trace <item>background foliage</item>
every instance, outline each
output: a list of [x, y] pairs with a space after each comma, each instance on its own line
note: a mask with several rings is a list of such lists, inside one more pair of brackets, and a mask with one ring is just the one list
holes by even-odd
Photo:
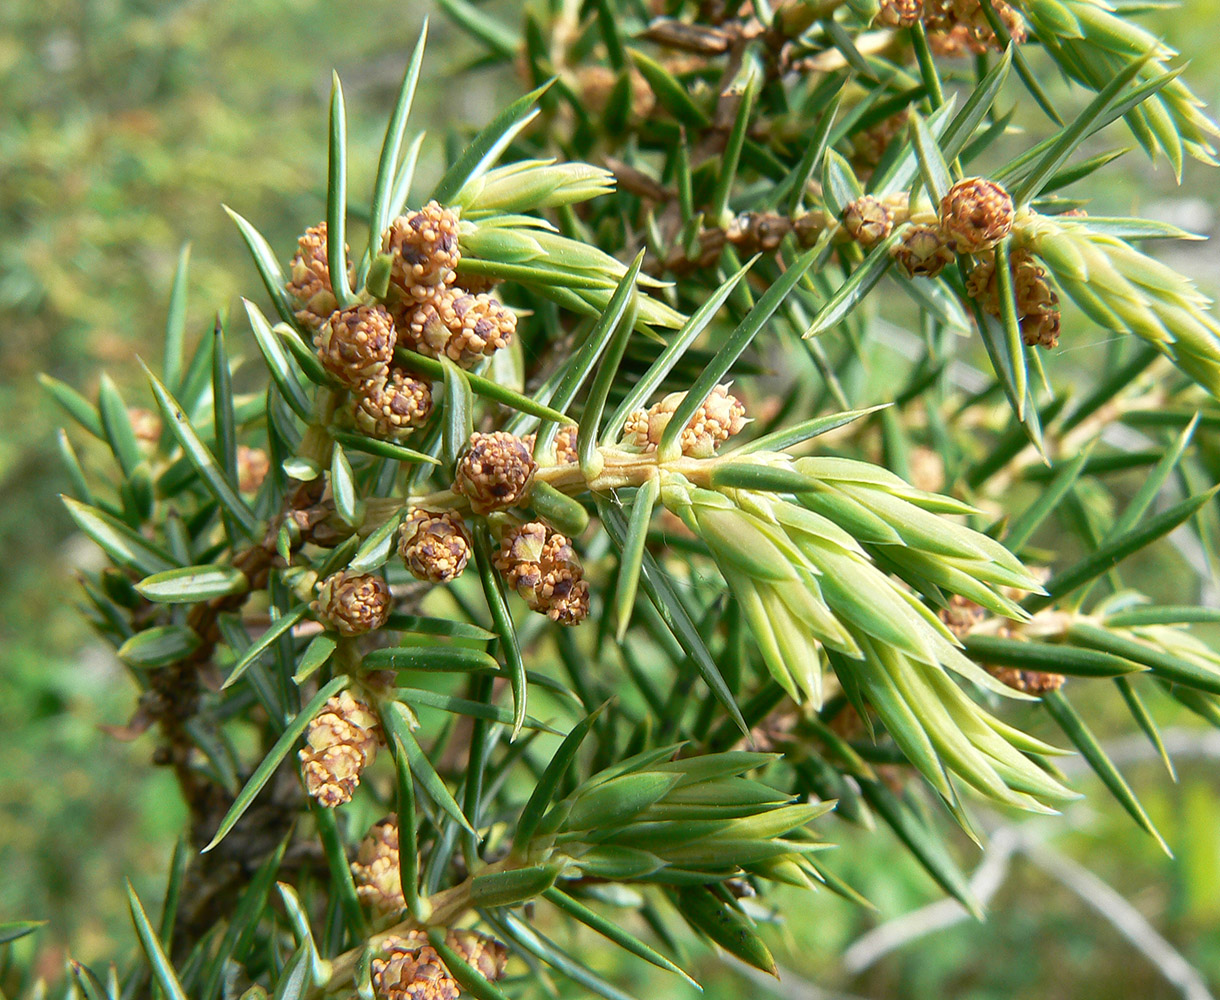
[[[348, 98], [350, 148], [372, 150], [423, 12], [305, 2], [229, 4], [19, 1], [0, 10], [0, 86], [6, 119], [0, 138], [0, 352], [0, 474], [6, 585], [0, 592], [0, 760], [0, 921], [38, 915], [52, 922], [37, 942], [48, 977], [60, 975], [66, 942], [85, 962], [133, 947], [120, 886], [128, 873], [146, 900], [156, 900], [181, 814], [170, 778], [147, 768], [148, 745], [97, 740], [96, 725], [126, 720], [133, 695], [107, 652], [92, 644], [70, 601], [72, 568], [96, 558], [49, 499], [62, 485], [48, 460], [54, 416], [33, 375], [40, 369], [87, 389], [101, 364], [136, 381], [132, 354], [156, 355], [168, 289], [181, 238], [192, 241], [190, 329], [202, 333], [212, 308], [253, 287], [249, 268], [221, 200], [253, 219], [284, 256], [305, 219], [321, 217], [325, 95], [332, 66], [342, 74]], [[879, 832], [836, 852], [835, 867], [879, 907], [873, 916], [824, 893], [801, 903], [814, 919], [785, 926], [772, 936], [778, 961], [796, 976], [869, 996], [1053, 996], [1175, 995], [1113, 930], [1036, 866], [1019, 857], [994, 903], [996, 915], [987, 925], [963, 924], [889, 956], [855, 978], [830, 959], [873, 924], [938, 898], [935, 888]], [[1213, 981], [1220, 981], [1220, 841], [1220, 793], [1213, 760], [1182, 758], [1179, 785], [1166, 785], [1155, 761], [1132, 767], [1129, 776], [1176, 856], [1169, 860], [1105, 797], [1092, 794], [1053, 844], [1088, 865], [1132, 902]], [[1192, 229], [1207, 228], [1219, 203], [1206, 171], [1187, 168], [1183, 184], [1132, 156], [1097, 194], [1094, 211], [1168, 216]], [[468, 75], [461, 89], [443, 87], [442, 61], [457, 68], [476, 56], [467, 42], [436, 21], [417, 123], [484, 122], [517, 82], [490, 73]], [[1220, 29], [1220, 13], [1201, 0], [1179, 12], [1157, 11], [1148, 22], [1190, 55]], [[1147, 565], [1148, 590], [1165, 603], [1195, 599], [1193, 580], [1171, 555]], [[696, 944], [697, 968], [712, 996], [748, 995], [756, 988]], [[1197, 273], [1205, 290], [1217, 292], [1214, 248], [1175, 250], [1172, 264]], [[1210, 105], [1220, 104], [1220, 67], [1202, 60], [1191, 68], [1192, 83]], [[1103, 700], [1086, 708], [1102, 734], [1122, 709]], [[364, 155], [353, 160], [352, 189], [367, 190], [373, 163]], [[1073, 345], [1080, 356], [1058, 363], [1088, 365], [1100, 346]]]

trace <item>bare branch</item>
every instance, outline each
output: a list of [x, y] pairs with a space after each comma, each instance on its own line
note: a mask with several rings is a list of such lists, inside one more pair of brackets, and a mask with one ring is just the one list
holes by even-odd
[[1122, 896], [1088, 869], [1045, 844], [1023, 840], [1019, 848], [1035, 865], [1056, 879], [1104, 918], [1153, 964], [1166, 980], [1177, 988], [1187, 1000], [1215, 1000], [1202, 976], [1151, 924], [1143, 915]]

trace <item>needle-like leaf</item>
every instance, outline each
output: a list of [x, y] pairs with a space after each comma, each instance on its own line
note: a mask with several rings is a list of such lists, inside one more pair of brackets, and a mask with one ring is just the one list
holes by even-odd
[[[645, 549], [641, 563], [641, 581], [652, 602], [668, 628], [694, 662], [696, 667], [715, 697], [721, 702], [743, 734], [748, 733], [748, 729], [733, 696], [703, 639], [667, 576]], [[627, 525], [621, 514], [607, 503], [599, 502], [598, 509], [612, 539], [621, 552], [625, 548], [627, 537]]]
[[186, 242], [180, 249], [170, 296], [165, 333], [162, 371], [165, 384], [175, 391], [179, 390], [184, 368], [187, 289], [187, 276], [191, 246]]
[[1043, 703], [1049, 713], [1086, 760], [1103, 783], [1140, 827], [1150, 834], [1167, 854], [1173, 856], [1169, 847], [1144, 810], [1129, 785], [1110, 759], [1087, 725], [1060, 691], [1049, 691], [1043, 697]]
[[1203, 494], [1188, 499], [1149, 519], [1140, 527], [1134, 528], [1107, 542], [1072, 566], [1056, 574], [1046, 583], [1046, 595], [1033, 595], [1022, 604], [1029, 611], [1037, 611], [1100, 575], [1123, 560], [1171, 531], [1190, 517], [1213, 498], [1220, 487], [1216, 487]]
[[254, 538], [260, 524], [259, 519], [244, 501], [219, 467], [210, 451], [204, 444], [176, 400], [154, 375], [145, 369], [153, 389], [154, 395], [167, 425], [213, 497], [244, 534]]
[[285, 290], [286, 279], [279, 262], [266, 240], [248, 221], [227, 206], [222, 206], [236, 224], [251, 255], [264, 286], [280, 318], [295, 329], [297, 325], [294, 308]]
[[389, 119], [379, 158], [369, 216], [371, 220], [367, 260], [371, 262], [380, 248], [381, 235], [389, 225], [394, 183], [401, 149], [412, 107], [423, 59], [428, 32], [428, 23], [426, 18], [400, 85], [394, 108]]
[[260, 763], [226, 813], [213, 837], [203, 849], [203, 853], [212, 850], [233, 829], [278, 767], [291, 752], [297, 741], [328, 699], [343, 690], [351, 681], [347, 676], [338, 676], [322, 687], [302, 710], [285, 728], [272, 748]]
[[515, 100], [478, 133], [433, 189], [431, 197], [443, 205], [450, 203], [467, 184], [487, 171], [517, 135], [526, 128], [538, 113], [534, 106], [538, 100], [551, 86], [547, 83]]
[[804, 252], [760, 298], [756, 304], [729, 336], [702, 373], [691, 386], [684, 399], [679, 403], [662, 434], [657, 453], [664, 462], [680, 453], [679, 440], [681, 433], [715, 387], [725, 376], [811, 266], [820, 250], [816, 246]]
[[418, 832], [414, 784], [407, 752], [401, 740], [396, 736], [393, 744], [396, 780], [396, 812], [398, 824], [400, 886], [408, 910], [418, 919], [424, 914], [420, 906]]
[[502, 584], [492, 565], [492, 542], [490, 533], [485, 525], [477, 525], [475, 532], [475, 556], [484, 594], [499, 640], [500, 648], [508, 667], [508, 674], [513, 697], [513, 709], [511, 741], [516, 740], [526, 719], [527, 695], [528, 688], [525, 667], [516, 631], [507, 603]]
[[127, 891], [129, 906], [140, 944], [149, 962], [154, 978], [169, 1000], [186, 1000], [186, 994], [156, 932], [130, 882], [127, 882]]
[[412, 724], [404, 706], [398, 702], [382, 706], [382, 720], [387, 732], [405, 752], [411, 772], [419, 782], [434, 804], [448, 815], [470, 834], [476, 834], [475, 829], [466, 818], [453, 796], [418, 743], [411, 730]]
[[691, 345], [711, 324], [719, 310], [749, 271], [758, 258], [754, 257], [718, 287], [686, 322], [641, 378], [635, 384], [607, 422], [602, 435], [602, 443], [609, 443], [616, 439], [631, 412], [640, 407], [657, 390]]
[[270, 374], [283, 399], [297, 416], [308, 423], [312, 418], [312, 405], [299, 381], [296, 368], [283, 344], [257, 306], [248, 300], [243, 300], [259, 349], [267, 365]]
[[332, 73], [329, 124], [329, 147], [327, 201], [327, 263], [332, 288], [340, 308], [345, 308], [355, 303], [347, 268], [346, 247], [347, 182], [346, 177], [346, 116], [342, 87], [337, 73]]

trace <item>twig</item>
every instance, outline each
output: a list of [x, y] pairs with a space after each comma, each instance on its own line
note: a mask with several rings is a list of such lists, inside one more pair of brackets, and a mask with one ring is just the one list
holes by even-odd
[[778, 978], [774, 978], [766, 973], [740, 964], [734, 964], [733, 968], [767, 995], [784, 1000], [870, 1000], [859, 995], [823, 988], [805, 979], [796, 973], [783, 967], [777, 967]]
[[[843, 966], [850, 975], [858, 975], [885, 955], [919, 938], [970, 919], [968, 911], [955, 900], [946, 898], [925, 906], [874, 928], [860, 937], [847, 948], [842, 957]], [[1020, 839], [1014, 829], [1004, 827], [995, 832], [981, 861], [970, 880], [971, 890], [984, 908], [1001, 886], [1007, 876], [1012, 855], [1019, 849]]]
[[1202, 976], [1151, 924], [1143, 915], [1122, 896], [1088, 869], [1045, 844], [1023, 841], [1020, 849], [1036, 866], [1052, 876], [1103, 917], [1152, 963], [1167, 981], [1179, 989], [1186, 1000], [1215, 1000]]
[[[1169, 756], [1178, 759], [1220, 760], [1220, 731], [1212, 729], [1195, 730], [1184, 727], [1171, 727], [1161, 731], [1162, 741]], [[1134, 764], [1160, 760], [1160, 754], [1142, 734], [1134, 734], [1107, 742], [1104, 748], [1107, 755], [1116, 765]], [[1059, 768], [1068, 774], [1086, 772], [1092, 770], [1083, 758], [1073, 756], [1058, 762]]]
[[[1029, 829], [1015, 826], [1001, 826], [994, 831], [986, 854], [971, 879], [971, 887], [985, 906], [1004, 882], [1013, 854], [1022, 853], [1037, 867], [1055, 879], [1104, 918], [1155, 966], [1164, 979], [1178, 989], [1186, 1000], [1215, 1000], [1202, 976], [1170, 942], [1163, 938], [1147, 919], [1118, 892], [1085, 867], [1051, 847]], [[842, 957], [847, 973], [858, 975], [889, 953], [927, 935], [968, 920], [970, 915], [958, 902], [946, 899], [924, 906], [867, 932], [850, 945]], [[1204, 750], [1207, 757], [1220, 752], [1220, 740], [1195, 740], [1193, 748]], [[1152, 757], [1152, 750], [1131, 746], [1143, 756]], [[1211, 732], [1197, 735], [1212, 737], [1220, 735]], [[1183, 731], [1176, 731], [1174, 737], [1186, 735]]]

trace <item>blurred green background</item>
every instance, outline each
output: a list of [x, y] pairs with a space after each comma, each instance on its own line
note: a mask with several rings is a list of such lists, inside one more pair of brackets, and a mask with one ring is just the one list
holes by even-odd
[[[123, 724], [134, 706], [133, 690], [106, 649], [92, 641], [75, 609], [74, 570], [94, 565], [98, 555], [72, 531], [54, 496], [63, 486], [52, 447], [59, 415], [34, 379], [44, 370], [91, 393], [103, 368], [125, 386], [137, 386], [135, 356], [156, 358], [171, 275], [182, 241], [191, 242], [189, 328], [203, 332], [215, 310], [258, 290], [256, 276], [220, 203], [226, 202], [256, 223], [286, 260], [298, 232], [322, 216], [326, 98], [332, 67], [342, 75], [348, 104], [352, 191], [368, 189], [385, 115], [428, 3], [349, 4], [301, 0], [5, 0], [0, 7], [0, 541], [6, 556], [0, 612], [0, 921], [45, 917], [50, 926], [21, 948], [50, 980], [61, 976], [65, 956], [104, 962], [132, 949], [121, 880], [131, 877], [146, 900], [159, 899], [164, 869], [183, 816], [170, 776], [149, 767], [150, 738], [122, 743], [99, 734], [99, 724]], [[843, 956], [862, 933], [938, 899], [936, 891], [882, 833], [854, 837], [837, 852], [838, 869], [879, 907], [873, 914], [826, 894], [801, 900], [773, 937], [785, 979], [768, 986], [693, 944], [691, 959], [712, 996], [1030, 998], [1172, 997], [1183, 994], [1071, 888], [1100, 890], [1067, 864], [1083, 864], [1110, 885], [1210, 982], [1220, 983], [1220, 746], [1198, 731], [1182, 733], [1189, 750], [1174, 786], [1155, 762], [1133, 760], [1128, 774], [1175, 852], [1170, 860], [1084, 777], [1090, 798], [1063, 822], [1026, 825], [1024, 833], [1056, 853], [1013, 856], [986, 924], [960, 923], [885, 951], [861, 969], [871, 937]], [[1100, 196], [1108, 211], [1149, 213], [1198, 230], [1216, 230], [1217, 174], [1191, 163], [1179, 188], [1166, 168], [1132, 154], [1107, 172]], [[515, 82], [485, 71], [450, 80], [477, 52], [436, 17], [416, 116], [438, 128], [487, 119]], [[1157, 11], [1147, 23], [1192, 56], [1191, 82], [1213, 107], [1220, 103], [1220, 63], [1209, 57], [1220, 28], [1220, 4], [1191, 0], [1180, 11]], [[1192, 245], [1170, 257], [1214, 293], [1220, 283], [1220, 251]], [[1148, 573], [1166, 596], [1194, 600], [1196, 583], [1172, 559]], [[644, 995], [687, 996], [635, 966], [618, 972]], [[1105, 702], [1091, 707], [1101, 732], [1118, 730], [1121, 714]], [[932, 928], [942, 907], [885, 931]], [[1128, 144], [1126, 133], [1112, 128], [1107, 143]], [[962, 841], [961, 856], [973, 864], [978, 854]], [[1045, 122], [1029, 117], [1030, 132], [1044, 132]]]

